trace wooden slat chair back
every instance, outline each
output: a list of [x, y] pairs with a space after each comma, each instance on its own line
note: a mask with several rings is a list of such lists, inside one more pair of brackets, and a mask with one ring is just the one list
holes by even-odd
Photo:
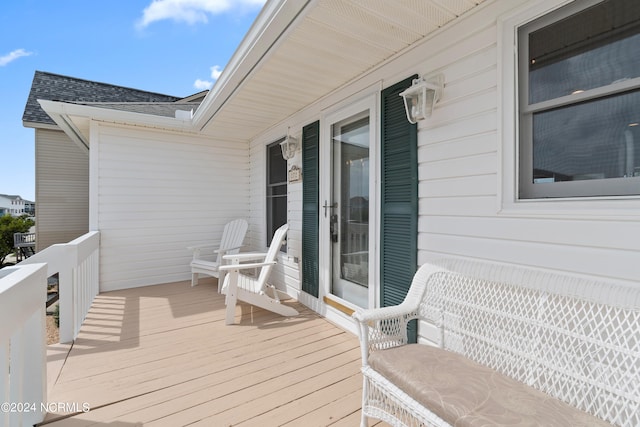
[[[198, 285], [198, 277], [200, 273], [218, 278], [218, 290], [220, 293], [224, 277], [224, 272], [221, 273], [219, 269], [223, 262], [223, 256], [229, 254], [237, 254], [242, 246], [248, 227], [247, 221], [243, 219], [237, 219], [226, 224], [223, 230], [222, 236], [219, 244], [211, 244], [192, 246], [188, 248], [193, 252], [193, 258], [190, 265], [192, 272], [192, 286]], [[207, 249], [214, 249], [215, 260], [205, 258], [203, 252]]]
[[[241, 253], [223, 256], [231, 263], [222, 266], [221, 270], [228, 272], [221, 292], [226, 294], [226, 324], [235, 324], [235, 309], [237, 301], [242, 301], [287, 317], [299, 315], [295, 309], [281, 303], [280, 298], [285, 297], [289, 299], [289, 295], [273, 286], [268, 281], [274, 266], [277, 262], [277, 256], [284, 241], [288, 228], [288, 223], [276, 230], [271, 243], [266, 253]], [[259, 268], [260, 272], [255, 276], [240, 274], [240, 270], [254, 270]]]

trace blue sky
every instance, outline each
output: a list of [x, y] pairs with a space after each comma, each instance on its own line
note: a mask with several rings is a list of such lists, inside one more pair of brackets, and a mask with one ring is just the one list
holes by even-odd
[[22, 115], [34, 74], [37, 70], [176, 96], [187, 96], [210, 87], [228, 61], [255, 19], [265, 0], [57, 0], [10, 0], [0, 6], [0, 194], [16, 194], [28, 200], [35, 200], [34, 130], [22, 127]]

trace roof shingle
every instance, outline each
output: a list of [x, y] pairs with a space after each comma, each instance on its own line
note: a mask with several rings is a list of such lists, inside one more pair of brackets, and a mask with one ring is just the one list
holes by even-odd
[[183, 98], [123, 87], [40, 71], [36, 71], [34, 77], [23, 115], [23, 123], [51, 124], [55, 126], [55, 123], [40, 106], [38, 99], [74, 102], [81, 103], [103, 102], [108, 103], [119, 103], [134, 102], [141, 103], [174, 102]]

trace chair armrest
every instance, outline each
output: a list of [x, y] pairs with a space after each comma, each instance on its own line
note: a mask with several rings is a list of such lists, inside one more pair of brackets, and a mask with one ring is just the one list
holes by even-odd
[[362, 354], [363, 366], [367, 366], [369, 353], [378, 350], [406, 344], [408, 342], [407, 335], [407, 323], [411, 320], [419, 318], [419, 307], [430, 283], [440, 280], [442, 273], [447, 272], [443, 268], [433, 264], [426, 263], [421, 266], [415, 274], [412, 280], [411, 285], [403, 302], [399, 305], [367, 310], [357, 310], [352, 316], [357, 322]]
[[250, 260], [263, 259], [265, 258], [267, 254], [265, 253], [258, 253], [252, 252], [254, 253], [245, 253], [231, 254], [225, 255], [224, 254], [223, 259], [229, 261], [236, 260], [239, 262], [246, 261]]
[[364, 323], [375, 322], [375, 321], [392, 319], [409, 315], [415, 311], [414, 307], [411, 307], [407, 304], [403, 304], [373, 309], [356, 309], [352, 316], [357, 322]]
[[238, 250], [242, 248], [244, 246], [242, 245], [240, 246], [225, 248], [220, 248], [216, 250], [214, 250], [214, 253], [222, 253], [223, 255], [227, 252], [234, 250]]
[[218, 243], [208, 243], [210, 244], [205, 244], [188, 246], [187, 249], [191, 251], [197, 250], [199, 249], [216, 248], [217, 248], [221, 245]]
[[407, 330], [407, 323], [411, 320], [418, 317], [418, 304], [409, 304], [405, 302], [399, 305], [367, 310], [359, 309], [352, 314], [353, 319], [357, 322], [359, 336], [361, 348], [362, 362], [363, 366], [367, 366], [369, 354], [374, 351], [400, 346], [408, 343]]
[[238, 271], [247, 269], [251, 269], [258, 268], [269, 265], [273, 265], [277, 264], [276, 260], [271, 262], [252, 263], [242, 264], [233, 264], [223, 265], [219, 267], [219, 270], [226, 271]]
[[[210, 249], [216, 249], [219, 247], [219, 243], [211, 243], [207, 244], [195, 245], [187, 247], [187, 250], [191, 251], [193, 256], [194, 261], [200, 257], [202, 251]], [[208, 253], [213, 253], [216, 251], [212, 251]]]

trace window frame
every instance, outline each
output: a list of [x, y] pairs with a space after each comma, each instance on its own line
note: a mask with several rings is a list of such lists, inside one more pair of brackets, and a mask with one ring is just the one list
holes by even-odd
[[609, 97], [640, 90], [640, 77], [587, 90], [581, 93], [557, 97], [532, 104], [528, 104], [529, 92], [528, 35], [535, 31], [553, 24], [602, 2], [602, 0], [590, 0], [566, 5], [561, 5], [553, 10], [546, 10], [526, 22], [514, 25], [514, 48], [516, 53], [515, 68], [516, 99], [515, 104], [517, 110], [515, 115], [517, 147], [516, 151], [515, 198], [520, 201], [570, 198], [627, 197], [640, 197], [640, 177], [610, 178], [575, 181], [564, 181], [545, 183], [533, 183], [533, 117], [535, 113], [550, 111], [557, 108], [576, 105]]
[[[271, 150], [278, 150], [282, 156], [280, 147], [280, 143], [284, 141], [285, 137], [283, 137], [275, 141], [266, 145], [266, 163], [265, 167], [266, 171], [265, 182], [265, 190], [266, 194], [265, 201], [266, 239], [266, 247], [270, 245], [274, 233], [282, 224], [277, 225], [273, 223], [272, 206], [273, 200], [277, 198], [284, 198], [285, 204], [287, 203], [288, 179], [287, 175], [288, 167], [288, 161], [283, 158], [285, 181], [277, 182], [270, 182], [271, 173], [274, 166], [271, 161], [272, 158], [270, 154]], [[282, 187], [284, 190], [283, 194], [270, 194], [272, 189], [276, 187]], [[286, 243], [281, 247], [281, 251], [286, 251]]]

